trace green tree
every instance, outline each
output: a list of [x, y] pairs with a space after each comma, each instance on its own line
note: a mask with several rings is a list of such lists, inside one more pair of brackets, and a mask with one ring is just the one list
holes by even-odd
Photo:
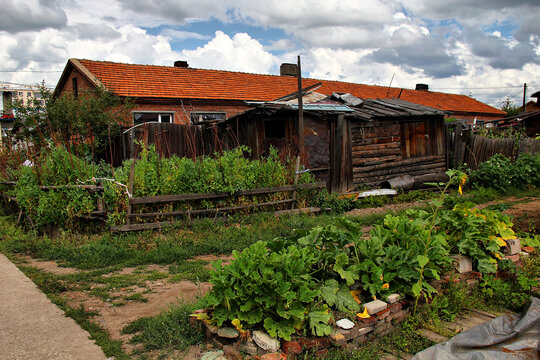
[[122, 98], [107, 90], [99, 88], [79, 93], [78, 97], [71, 93], [66, 93], [55, 98], [49, 90], [42, 86], [41, 93], [42, 102], [38, 99], [34, 99], [25, 105], [18, 101], [14, 103], [16, 118], [14, 133], [17, 140], [29, 141], [39, 147], [51, 141], [57, 144], [62, 144], [70, 148], [77, 147], [83, 149], [86, 154], [90, 153], [99, 158], [108, 148], [109, 139], [120, 133], [121, 126], [130, 120], [133, 103], [130, 99]]
[[521, 113], [521, 110], [519, 106], [513, 104], [513, 101], [508, 97], [507, 97], [503, 104], [501, 108], [502, 111], [506, 112], [508, 117], [517, 115]]

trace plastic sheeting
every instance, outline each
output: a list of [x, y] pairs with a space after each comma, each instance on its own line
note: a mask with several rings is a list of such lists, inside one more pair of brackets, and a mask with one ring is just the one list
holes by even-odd
[[540, 300], [533, 297], [527, 311], [522, 315], [508, 315], [502, 316], [480, 325], [460, 334], [445, 342], [433, 346], [415, 355], [411, 360], [454, 360], [458, 359], [463, 360], [536, 359], [540, 359]]

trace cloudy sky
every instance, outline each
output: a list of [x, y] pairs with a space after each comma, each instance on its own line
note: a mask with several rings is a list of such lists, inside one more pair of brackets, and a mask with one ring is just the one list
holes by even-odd
[[192, 67], [274, 74], [278, 74], [281, 62], [296, 62], [297, 55], [301, 55], [303, 76], [397, 87], [414, 88], [416, 83], [428, 83], [430, 90], [466, 94], [497, 107], [508, 97], [518, 105], [522, 100], [524, 82], [529, 85], [528, 95], [540, 90], [540, 1], [535, 0], [306, 0], [5, 0], [0, 0], [0, 80], [14, 83], [33, 84], [43, 81], [50, 86], [55, 85], [67, 60], [71, 57], [141, 64], [170, 65], [176, 60], [187, 60]]

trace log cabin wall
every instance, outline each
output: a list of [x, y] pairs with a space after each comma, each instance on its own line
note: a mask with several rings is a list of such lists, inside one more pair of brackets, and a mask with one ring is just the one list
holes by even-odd
[[416, 177], [430, 174], [434, 174], [446, 171], [446, 159], [444, 121], [441, 116], [421, 116], [423, 117], [379, 119], [370, 122], [360, 121], [351, 121], [353, 168], [353, 180], [356, 187], [365, 185], [370, 186], [375, 186], [387, 180], [406, 174]]

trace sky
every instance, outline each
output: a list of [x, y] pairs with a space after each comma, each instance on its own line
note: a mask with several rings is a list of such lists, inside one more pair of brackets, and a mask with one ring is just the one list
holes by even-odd
[[186, 60], [191, 67], [279, 75], [279, 65], [284, 62], [295, 63], [300, 54], [303, 76], [394, 87], [414, 88], [417, 83], [428, 83], [430, 90], [468, 95], [496, 107], [501, 107], [506, 98], [520, 106], [523, 96], [523, 84], [528, 83], [527, 101], [531, 100], [530, 95], [540, 89], [540, 1], [508, 0], [272, 0], [0, 0], [0, 82], [34, 84], [42, 82], [51, 87], [55, 86], [68, 59], [73, 58], [171, 66], [175, 60]]

